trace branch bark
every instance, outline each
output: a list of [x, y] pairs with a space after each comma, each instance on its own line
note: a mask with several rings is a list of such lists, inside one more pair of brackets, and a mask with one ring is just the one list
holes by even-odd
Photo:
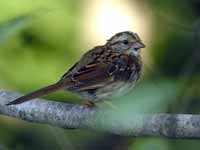
[[49, 101], [41, 99], [37, 99], [22, 104], [10, 106], [6, 106], [7, 103], [22, 95], [4, 90], [0, 90], [0, 114], [14, 117], [20, 119], [32, 122], [39, 123], [47, 124], [67, 129], [73, 128], [78, 129], [83, 128], [81, 129], [99, 130], [116, 134], [120, 135], [131, 136], [163, 136], [173, 138], [200, 138], [200, 115], [180, 114], [137, 114], [130, 112], [129, 118], [124, 114], [119, 114], [120, 112], [113, 109], [100, 109], [99, 107], [89, 108], [83, 105], [69, 104], [66, 103]]

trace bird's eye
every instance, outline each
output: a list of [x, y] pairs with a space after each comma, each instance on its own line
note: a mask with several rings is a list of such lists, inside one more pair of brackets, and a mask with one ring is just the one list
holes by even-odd
[[140, 49], [138, 48], [134, 48], [135, 51], [138, 51]]
[[124, 42], [122, 43], [126, 45], [130, 43], [129, 42], [128, 40], [124, 40], [126, 41], [122, 41]]

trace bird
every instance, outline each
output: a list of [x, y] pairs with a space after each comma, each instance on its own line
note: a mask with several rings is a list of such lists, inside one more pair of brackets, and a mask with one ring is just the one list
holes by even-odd
[[97, 102], [110, 99], [119, 96], [123, 95], [132, 89], [140, 78], [141, 77], [142, 67], [141, 49], [146, 47], [140, 38], [138, 34], [131, 31], [123, 31], [116, 34], [106, 41], [104, 45], [97, 46], [92, 49], [88, 51], [61, 77], [59, 81], [53, 84], [35, 91], [23, 96], [16, 99], [6, 104], [7, 105], [13, 105], [20, 104], [33, 99], [61, 90], [68, 91], [74, 93], [78, 95], [84, 100], [86, 100], [86, 105], [93, 106]]

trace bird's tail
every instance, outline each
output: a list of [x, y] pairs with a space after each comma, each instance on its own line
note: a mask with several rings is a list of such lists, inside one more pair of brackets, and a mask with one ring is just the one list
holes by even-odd
[[12, 101], [5, 105], [14, 105], [22, 103], [38, 97], [39, 97], [52, 93], [56, 91], [64, 88], [65, 86], [66, 88], [67, 83], [60, 81], [56, 83], [40, 89], [28, 94], [18, 98], [16, 100]]

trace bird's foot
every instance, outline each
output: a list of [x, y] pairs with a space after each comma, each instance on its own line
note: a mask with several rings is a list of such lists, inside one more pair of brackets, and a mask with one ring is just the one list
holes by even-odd
[[84, 105], [90, 108], [94, 107], [95, 105], [96, 104], [92, 101], [88, 100], [84, 102]]

